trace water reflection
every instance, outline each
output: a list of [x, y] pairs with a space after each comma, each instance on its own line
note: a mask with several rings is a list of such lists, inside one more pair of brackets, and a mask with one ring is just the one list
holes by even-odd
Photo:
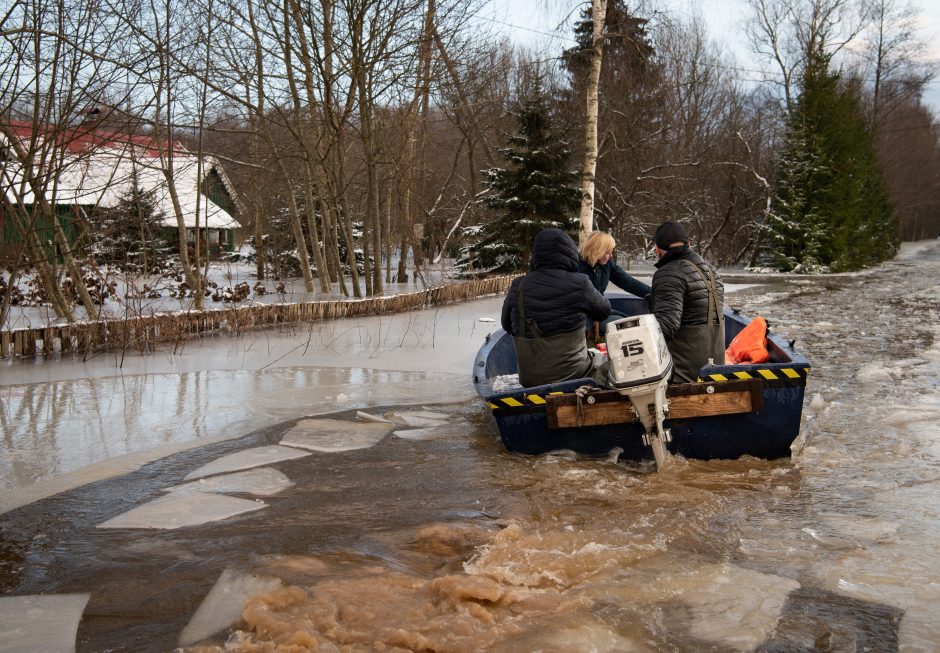
[[453, 375], [379, 370], [308, 368], [278, 368], [257, 372], [234, 370], [199, 371], [180, 374], [126, 376], [69, 380], [19, 386], [0, 386], [0, 421], [3, 427], [3, 440], [0, 449], [0, 489], [9, 490], [127, 454], [172, 445], [243, 435], [273, 422], [341, 408], [374, 405], [379, 395], [404, 403], [438, 400], [441, 388], [453, 386]]

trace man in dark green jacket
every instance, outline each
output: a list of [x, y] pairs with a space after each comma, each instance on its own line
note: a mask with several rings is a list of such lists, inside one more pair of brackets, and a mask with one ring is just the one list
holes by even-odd
[[724, 364], [724, 323], [722, 310], [724, 288], [719, 273], [699, 255], [690, 249], [688, 236], [684, 227], [676, 222], [665, 222], [656, 229], [655, 240], [656, 250], [659, 260], [655, 265], [657, 269], [652, 279], [651, 296], [652, 310], [661, 328], [674, 363], [674, 371], [670, 381], [674, 383], [688, 383], [697, 381], [699, 369], [710, 361], [716, 364]]

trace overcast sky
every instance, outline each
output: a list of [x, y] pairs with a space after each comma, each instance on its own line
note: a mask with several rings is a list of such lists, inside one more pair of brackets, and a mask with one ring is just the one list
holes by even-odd
[[[570, 28], [560, 31], [556, 29], [569, 13], [577, 14], [576, 8], [584, 3], [573, 0], [489, 0], [486, 8], [481, 14], [481, 21], [496, 30], [510, 33], [518, 42], [545, 47], [547, 51], [554, 53], [572, 44]], [[742, 78], [750, 80], [759, 79], [758, 66], [751, 57], [748, 44], [743, 32], [743, 23], [748, 15], [745, 0], [660, 0], [668, 13], [680, 18], [689, 18], [697, 14], [705, 17], [713, 38], [738, 59]], [[910, 3], [921, 12], [921, 36], [929, 45], [931, 59], [940, 62], [940, 3], [936, 0], [914, 0]], [[935, 116], [940, 117], [940, 78], [928, 85], [924, 99], [933, 109]]]

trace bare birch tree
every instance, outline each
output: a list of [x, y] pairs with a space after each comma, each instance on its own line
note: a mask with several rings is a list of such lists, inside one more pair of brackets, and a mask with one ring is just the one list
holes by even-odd
[[582, 192], [579, 218], [580, 222], [579, 239], [582, 243], [593, 230], [595, 178], [598, 153], [598, 89], [603, 57], [603, 48], [607, 7], [607, 0], [592, 0], [592, 19], [593, 23], [592, 42], [585, 97], [586, 107], [584, 161], [582, 171]]
[[776, 72], [767, 78], [781, 87], [786, 112], [791, 112], [795, 102], [799, 77], [809, 56], [816, 44], [823, 43], [827, 45], [829, 55], [834, 56], [856, 37], [865, 26], [864, 11], [859, 0], [748, 0], [752, 15], [746, 29], [754, 52], [771, 66]]
[[[906, 102], [913, 95], [919, 94], [923, 88], [936, 74], [936, 64], [924, 63], [929, 60], [926, 43], [917, 36], [919, 15], [914, 6], [902, 0], [869, 0], [868, 11], [869, 25], [863, 36], [865, 65], [871, 84], [871, 123], [876, 132], [880, 125], [880, 118], [883, 112]], [[886, 84], [903, 81], [902, 85], [894, 85], [889, 93], [885, 92]]]

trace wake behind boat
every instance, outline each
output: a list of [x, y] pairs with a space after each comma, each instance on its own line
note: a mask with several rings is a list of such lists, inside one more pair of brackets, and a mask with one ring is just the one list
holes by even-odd
[[[660, 426], [669, 441], [663, 443], [670, 453], [694, 459], [734, 459], [746, 455], [767, 459], [787, 457], [799, 431], [805, 389], [810, 362], [782, 337], [768, 330], [766, 343], [769, 359], [766, 363], [707, 365], [700, 370], [698, 383], [668, 385], [665, 389], [667, 410]], [[504, 330], [499, 329], [488, 335], [474, 362], [473, 379], [478, 394], [483, 398], [496, 429], [509, 452], [537, 454], [566, 449], [589, 455], [605, 455], [615, 448], [623, 449], [620, 458], [635, 461], [653, 459], [656, 439], [648, 437], [650, 429], [639, 420], [626, 391], [601, 388], [591, 377], [533, 387], [519, 386], [513, 340]], [[627, 316], [639, 316], [647, 312], [644, 301], [631, 295], [608, 294], [613, 309]], [[752, 320], [732, 310], [724, 309], [726, 347]]]

